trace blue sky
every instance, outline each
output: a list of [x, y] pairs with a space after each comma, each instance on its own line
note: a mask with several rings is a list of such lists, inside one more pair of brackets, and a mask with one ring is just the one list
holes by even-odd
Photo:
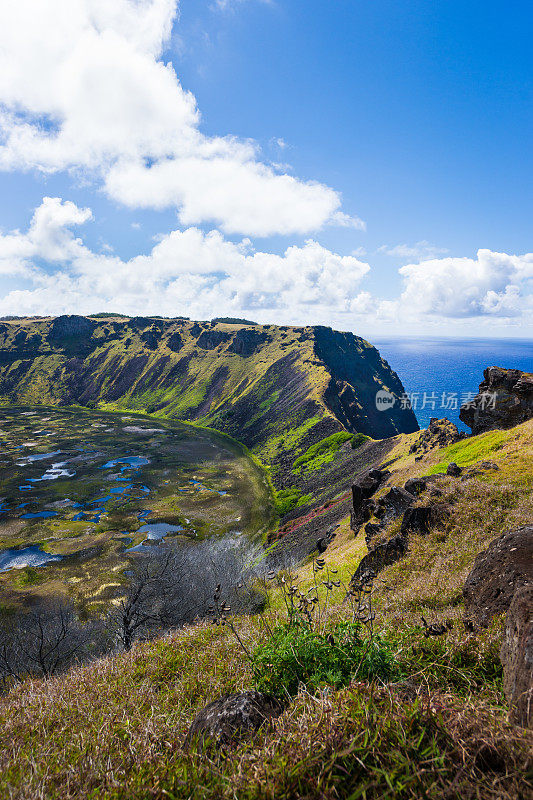
[[532, 213], [531, 7], [523, 3], [350, 1], [212, 0], [116, 0], [111, 5], [100, 0], [50, 0], [41, 17], [30, 0], [22, 1], [0, 14], [0, 139], [0, 314], [87, 312], [108, 308], [133, 313], [187, 314], [203, 318], [228, 314], [295, 324], [322, 322], [370, 336], [382, 333], [531, 336]]

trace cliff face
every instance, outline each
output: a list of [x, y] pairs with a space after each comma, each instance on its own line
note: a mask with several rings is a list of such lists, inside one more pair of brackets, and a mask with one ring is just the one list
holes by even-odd
[[375, 348], [361, 338], [322, 327], [297, 327], [219, 322], [193, 322], [183, 319], [162, 320], [151, 318], [91, 318], [66, 316], [53, 319], [8, 321], [0, 324], [0, 397], [4, 402], [54, 405], [77, 404], [144, 411], [212, 426], [234, 436], [272, 462], [278, 450], [296, 444], [305, 446], [344, 428], [379, 438], [419, 429], [412, 410], [401, 409], [398, 400], [392, 407], [377, 411], [375, 400], [376, 391], [384, 389], [396, 397], [404, 390], [400, 381]]
[[493, 366], [484, 370], [484, 380], [479, 386], [479, 393], [472, 401], [462, 406], [460, 412], [460, 419], [471, 428], [473, 434], [478, 434], [489, 430], [510, 428], [533, 417], [533, 374], [520, 371]]

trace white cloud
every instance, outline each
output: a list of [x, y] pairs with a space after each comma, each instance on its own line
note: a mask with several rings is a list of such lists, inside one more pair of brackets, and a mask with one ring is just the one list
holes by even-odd
[[476, 258], [454, 258], [432, 259], [401, 267], [399, 271], [406, 283], [400, 299], [401, 308], [408, 313], [423, 315], [430, 314], [452, 318], [488, 316], [511, 317], [520, 316], [526, 307], [527, 298], [530, 293], [530, 282], [533, 277], [533, 253], [522, 255], [512, 255], [479, 249]]
[[128, 206], [160, 208], [176, 205], [182, 225], [214, 223], [227, 232], [263, 236], [274, 234], [309, 233], [329, 223], [362, 227], [361, 221], [342, 212], [340, 194], [321, 183], [299, 180], [262, 162], [256, 145], [231, 137], [207, 137], [200, 132], [200, 117], [194, 96], [182, 87], [172, 66], [159, 60], [177, 12], [177, 0], [49, 0], [45, 3], [21, 0], [0, 4], [0, 169], [36, 169], [46, 172], [69, 169], [82, 170], [101, 179], [108, 194]]
[[434, 258], [440, 255], [444, 255], [450, 251], [446, 248], [439, 248], [425, 240], [421, 240], [413, 245], [399, 244], [392, 247], [385, 245], [378, 248], [377, 252], [382, 252], [389, 256], [403, 258], [414, 258], [423, 259]]
[[[226, 240], [219, 231], [204, 232], [195, 227], [174, 231], [162, 237], [148, 255], [139, 255], [125, 262], [116, 256], [91, 251], [69, 229], [90, 220], [92, 212], [56, 198], [46, 198], [35, 212], [27, 233], [14, 232], [0, 237], [0, 275], [24, 275], [32, 284], [30, 288], [9, 292], [0, 302], [0, 314], [93, 312], [99, 308], [119, 308], [128, 313], [161, 313], [171, 315], [185, 314], [201, 318], [234, 312], [288, 309], [293, 313], [312, 307], [325, 315], [329, 308], [348, 312], [361, 280], [369, 270], [368, 265], [351, 256], [340, 256], [309, 239], [302, 247], [291, 246], [281, 255], [255, 251], [247, 238], [237, 244]], [[48, 262], [46, 270], [40, 264], [41, 260]]]
[[533, 276], [533, 254], [515, 255], [479, 250], [476, 258], [453, 258], [433, 259], [399, 268], [405, 285], [399, 297], [384, 300], [361, 289], [361, 282], [371, 267], [353, 255], [340, 256], [310, 238], [303, 246], [289, 246], [281, 255], [256, 250], [248, 238], [236, 243], [226, 239], [219, 230], [206, 233], [195, 226], [161, 235], [149, 253], [124, 260], [110, 252], [93, 252], [72, 230], [92, 220], [91, 210], [60, 199], [46, 197], [35, 211], [27, 230], [0, 234], [0, 277], [24, 279], [25, 288], [9, 291], [0, 301], [0, 314], [88, 313], [103, 309], [118, 309], [131, 314], [186, 315], [196, 319], [223, 315], [246, 316], [267, 321], [335, 324], [343, 328], [368, 324], [433, 324], [452, 319], [456, 327], [460, 319], [505, 324], [524, 321], [533, 308], [530, 289]]

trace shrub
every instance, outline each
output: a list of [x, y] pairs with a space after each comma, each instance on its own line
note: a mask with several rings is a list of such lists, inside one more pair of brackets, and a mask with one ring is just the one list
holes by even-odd
[[277, 491], [275, 497], [276, 510], [278, 515], [282, 517], [295, 508], [304, 504], [313, 498], [309, 495], [302, 495], [301, 490], [296, 487], [289, 487], [289, 488]]
[[344, 622], [332, 627], [328, 633], [321, 634], [304, 625], [285, 624], [274, 629], [270, 637], [252, 651], [252, 667], [256, 689], [280, 698], [296, 694], [301, 683], [313, 691], [324, 684], [338, 688], [347, 685], [354, 676], [369, 679], [377, 677], [387, 679], [394, 673], [393, 651], [387, 643], [378, 637], [371, 639], [362, 636], [360, 623]]
[[362, 433], [357, 433], [352, 436], [351, 443], [351, 449], [357, 449], [364, 444], [364, 442], [371, 438]]
[[302, 455], [295, 459], [294, 464], [295, 472], [299, 472], [303, 468], [310, 470], [317, 469], [324, 464], [330, 462], [343, 443], [352, 438], [352, 435], [346, 431], [341, 431], [323, 439], [310, 447]]

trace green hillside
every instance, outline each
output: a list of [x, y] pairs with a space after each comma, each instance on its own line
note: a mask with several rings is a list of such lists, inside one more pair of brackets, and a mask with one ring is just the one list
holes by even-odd
[[263, 460], [271, 465], [287, 446], [298, 455], [331, 434], [344, 430], [381, 438], [418, 429], [413, 412], [396, 406], [386, 411], [376, 410], [375, 393], [382, 388], [397, 396], [404, 392], [401, 382], [375, 348], [362, 338], [321, 327], [290, 327], [237, 322], [194, 322], [182, 319], [100, 317], [66, 317], [4, 321], [0, 326], [0, 399], [11, 404], [69, 405], [77, 404], [109, 410], [128, 409], [158, 416], [190, 421], [225, 432], [241, 441]]

